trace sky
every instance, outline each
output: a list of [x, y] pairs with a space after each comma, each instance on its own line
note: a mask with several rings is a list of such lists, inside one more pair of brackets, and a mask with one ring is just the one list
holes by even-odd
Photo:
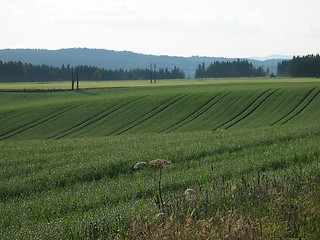
[[4, 0], [0, 1], [0, 49], [15, 48], [49, 49], [74, 48], [95, 48], [158, 55], [181, 56], [239, 57], [266, 56], [275, 54], [284, 55], [299, 55], [316, 54], [320, 52], [320, 0], [168, 0]]

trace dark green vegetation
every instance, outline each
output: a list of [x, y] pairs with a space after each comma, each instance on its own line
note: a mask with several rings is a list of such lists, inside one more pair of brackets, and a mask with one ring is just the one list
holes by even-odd
[[[207, 233], [219, 239], [238, 236], [244, 239], [253, 238], [293, 238], [318, 239], [320, 235], [319, 171], [320, 141], [320, 88], [318, 82], [302, 83], [240, 83], [234, 84], [224, 84], [160, 87], [145, 87], [52, 92], [0, 92], [0, 137], [0, 236], [5, 239], [83, 239], [88, 236], [92, 239], [116, 236], [158, 239], [164, 236], [179, 239], [178, 233], [200, 238]], [[164, 198], [182, 194], [186, 188], [193, 188], [200, 194], [196, 202], [180, 200], [172, 201], [170, 213], [172, 217], [160, 225], [152, 220], [159, 211], [153, 201], [154, 193], [157, 187], [148, 174], [156, 174], [151, 166], [138, 172], [133, 169], [134, 164], [143, 161], [148, 162], [157, 158], [169, 159], [175, 166], [164, 169], [162, 184]]]
[[301, 57], [298, 56], [293, 58], [292, 60], [287, 60], [283, 61], [280, 63], [278, 63], [278, 76], [302, 77], [315, 77], [319, 78], [320, 76], [320, 55], [318, 54], [316, 55], [309, 55]]
[[[67, 66], [63, 65], [60, 67], [56, 67], [45, 65], [34, 65], [20, 62], [4, 62], [0, 61], [0, 82], [38, 82], [61, 81], [71, 81], [72, 71], [73, 71], [69, 64]], [[166, 69], [142, 69], [122, 70], [124, 69], [110, 70], [89, 66], [78, 65], [79, 73], [79, 80], [127, 80], [150, 79], [151, 73], [154, 80], [155, 79], [178, 79], [185, 78], [185, 73], [176, 67], [170, 70]]]
[[[197, 70], [196, 68], [195, 77], [198, 78], [221, 78], [248, 77], [265, 77], [267, 74], [261, 66], [257, 68], [253, 66], [253, 64], [248, 62], [248, 60], [242, 60], [238, 59], [237, 61], [229, 62], [220, 62], [216, 61], [216, 62], [210, 64], [206, 69], [205, 64], [206, 63], [200, 64], [199, 64]], [[269, 73], [269, 68], [268, 71]]]

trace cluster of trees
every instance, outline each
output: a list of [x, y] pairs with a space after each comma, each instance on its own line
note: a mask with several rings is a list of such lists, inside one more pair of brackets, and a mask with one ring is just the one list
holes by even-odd
[[221, 62], [215, 61], [217, 62], [211, 63], [207, 68], [203, 62], [203, 64], [199, 64], [198, 68], [196, 69], [195, 76], [197, 78], [215, 78], [238, 77], [263, 77], [267, 75], [267, 74], [262, 67], [255, 68], [252, 63], [250, 63], [246, 60], [242, 60], [238, 59], [237, 61], [227, 62]]
[[301, 57], [297, 56], [297, 57], [294, 56], [292, 60], [285, 60], [280, 63], [278, 63], [277, 71], [277, 75], [279, 76], [298, 77], [319, 77], [320, 75], [320, 58], [319, 54], [315, 55], [309, 55]]
[[[72, 71], [72, 67], [63, 65], [60, 67], [54, 67], [46, 65], [35, 65], [18, 62], [4, 62], [0, 61], [0, 82], [34, 82], [57, 81], [67, 81], [71, 80]], [[121, 69], [117, 70], [107, 70], [103, 68], [98, 68], [90, 66], [78, 66], [79, 78], [81, 80], [127, 80], [150, 79], [152, 74], [153, 79], [174, 79], [185, 78], [185, 75], [183, 71], [176, 67], [171, 70], [165, 69], [141, 69], [125, 70]]]
[[124, 69], [116, 70], [107, 70], [103, 68], [97, 68], [85, 66], [79, 66], [79, 75], [81, 78], [89, 80], [91, 75], [91, 79], [98, 80], [146, 80], [151, 78], [156, 79], [185, 79], [185, 73], [181, 70], [175, 66], [172, 70], [162, 68], [157, 70], [146, 69], [142, 69], [122, 70]]

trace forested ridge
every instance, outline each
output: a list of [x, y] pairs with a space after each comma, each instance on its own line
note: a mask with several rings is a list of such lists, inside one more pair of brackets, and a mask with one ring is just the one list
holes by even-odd
[[[63, 65], [60, 67], [56, 67], [45, 65], [34, 65], [20, 62], [4, 62], [0, 61], [0, 82], [34, 82], [57, 81], [67, 81], [71, 80], [72, 72], [73, 67]], [[108, 70], [103, 68], [99, 68], [91, 66], [85, 66], [81, 65], [78, 66], [79, 80], [126, 80], [151, 79], [151, 75], [153, 79], [172, 79], [185, 78], [185, 75], [183, 71], [176, 67], [170, 70], [161, 68], [157, 70], [154, 66], [150, 69], [139, 69], [125, 70], [121, 69], [115, 70]]]
[[320, 75], [320, 58], [319, 54], [315, 55], [311, 54], [311, 55], [302, 56], [302, 57], [297, 56], [297, 57], [294, 56], [292, 60], [285, 60], [280, 63], [278, 63], [277, 74], [278, 76], [299, 77], [319, 77]]
[[[35, 82], [58, 81], [70, 81], [73, 70], [78, 72], [79, 80], [136, 80], [159, 79], [181, 79], [185, 78], [185, 74], [183, 70], [177, 67], [171, 69], [165, 68], [157, 68], [155, 64], [151, 64], [150, 68], [142, 69], [138, 68], [127, 70], [121, 68], [114, 70], [85, 65], [79, 65], [76, 67], [62, 64], [61, 68], [44, 64], [40, 65], [36, 65], [29, 63], [24, 63], [20, 61], [12, 61], [4, 62], [0, 60], [0, 82]], [[221, 78], [244, 77], [256, 77], [275, 76], [271, 73], [267, 67], [266, 71], [262, 66], [256, 67], [247, 60], [238, 60], [232, 61], [215, 61], [207, 66], [204, 62], [195, 69], [195, 78]], [[294, 77], [320, 77], [320, 57], [318, 53], [317, 55], [308, 55], [301, 57], [297, 56], [290, 60], [284, 60], [278, 63], [277, 70], [277, 76]]]
[[[40, 65], [44, 64], [49, 66], [58, 67], [69, 64], [71, 66], [93, 66], [112, 70], [121, 69], [125, 70], [149, 68], [149, 63], [156, 63], [158, 69], [170, 69], [174, 66], [176, 66], [185, 73], [186, 77], [193, 78], [195, 70], [199, 64], [204, 63], [208, 65], [216, 61], [233, 61], [238, 59], [236, 58], [214, 57], [195, 56], [185, 57], [141, 54], [128, 51], [116, 51], [104, 49], [72, 48], [67, 49], [50, 50], [42, 49], [6, 49], [0, 50], [0, 60], [7, 62], [11, 61], [15, 62], [30, 63], [34, 65]], [[256, 67], [262, 66], [266, 69], [269, 68], [271, 73], [276, 74], [278, 62], [282, 61], [281, 56], [269, 56], [275, 58], [271, 58], [264, 60], [246, 59]]]

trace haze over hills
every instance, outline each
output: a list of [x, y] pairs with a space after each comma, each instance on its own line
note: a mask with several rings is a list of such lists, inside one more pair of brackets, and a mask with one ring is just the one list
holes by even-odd
[[[194, 77], [194, 73], [198, 65], [204, 63], [207, 65], [216, 61], [232, 61], [238, 58], [208, 57], [193, 56], [191, 57], [183, 57], [160, 55], [162, 56], [141, 54], [128, 51], [117, 51], [101, 49], [75, 48], [68, 49], [51, 50], [41, 49], [6, 49], [0, 50], [0, 60], [5, 62], [12, 61], [20, 61], [24, 63], [30, 63], [36, 65], [40, 65], [45, 64], [51, 66], [61, 67], [63, 63], [65, 66], [69, 64], [70, 66], [83, 65], [93, 66], [112, 70], [119, 69], [130, 70], [128, 69], [143, 68], [141, 69], [149, 68], [150, 63], [155, 63], [157, 68], [166, 68], [171, 69], [176, 66], [183, 70], [187, 77]], [[256, 67], [263, 66], [265, 70], [269, 67], [270, 73], [276, 73], [278, 61], [279, 63], [284, 59], [263, 59], [265, 60], [247, 59]]]
[[267, 55], [269, 56], [262, 57], [256, 56], [250, 57], [247, 59], [252, 59], [262, 61], [273, 59], [291, 59], [294, 57], [290, 55]]

